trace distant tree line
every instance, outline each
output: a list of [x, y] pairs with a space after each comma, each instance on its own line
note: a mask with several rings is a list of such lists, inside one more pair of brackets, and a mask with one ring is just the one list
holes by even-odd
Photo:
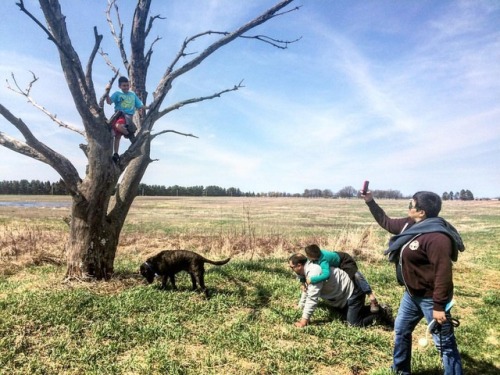
[[[359, 193], [359, 189], [355, 189], [355, 188], [351, 186], [347, 186], [334, 193], [330, 190], [310, 189], [306, 189], [301, 196], [309, 198], [350, 198], [357, 197]], [[373, 190], [372, 194], [375, 198], [382, 199], [400, 199], [405, 198], [401, 192], [397, 190]]]
[[[351, 186], [347, 186], [334, 193], [331, 189], [305, 189], [303, 193], [269, 192], [243, 192], [238, 188], [234, 187], [226, 188], [212, 185], [208, 186], [197, 186], [185, 187], [177, 185], [167, 187], [163, 185], [149, 185], [140, 183], [138, 195], [149, 196], [189, 196], [252, 197], [293, 197], [316, 198], [351, 198], [355, 197], [359, 194], [359, 190]], [[33, 195], [67, 195], [68, 193], [62, 181], [56, 182], [33, 180], [21, 180], [19, 181], [0, 181], [0, 194]], [[443, 200], [475, 200], [471, 191], [462, 189], [460, 192], [445, 192], [441, 195]], [[373, 190], [372, 193], [375, 198], [382, 199], [396, 199], [411, 198], [408, 196], [404, 196], [399, 190]]]
[[459, 191], [461, 192], [455, 192], [451, 191], [449, 192], [444, 192], [442, 195], [442, 199], [445, 200], [474, 200], [474, 196], [472, 192], [469, 190], [465, 190], [463, 189]]
[[67, 195], [68, 193], [64, 183], [62, 181], [56, 182], [44, 181], [46, 182], [35, 180], [29, 181], [24, 179], [19, 181], [0, 181], [0, 194], [30, 195]]
[[163, 185], [149, 185], [141, 183], [139, 186], [139, 195], [150, 196], [233, 196], [237, 197], [246, 196], [256, 196], [256, 193], [244, 193], [238, 188], [231, 187], [226, 189], [218, 186], [198, 186], [184, 187], [176, 185], [167, 187]]

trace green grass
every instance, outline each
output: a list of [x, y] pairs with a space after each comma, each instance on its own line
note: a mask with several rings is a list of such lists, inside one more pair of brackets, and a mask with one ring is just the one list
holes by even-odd
[[[390, 345], [391, 334], [377, 327], [366, 329], [348, 328], [335, 317], [323, 306], [316, 312], [316, 324], [302, 331], [295, 329], [292, 324], [301, 316], [295, 308], [298, 296], [298, 285], [288, 270], [283, 259], [248, 262], [236, 261], [221, 267], [211, 267], [206, 278], [213, 296], [208, 300], [198, 293], [189, 291], [190, 281], [186, 274], [179, 276], [179, 292], [159, 290], [158, 285], [145, 285], [138, 276], [132, 277], [135, 285], [118, 292], [104, 292], [99, 286], [70, 288], [64, 287], [32, 290], [19, 294], [14, 291], [21, 286], [7, 279], [2, 280], [1, 289], [8, 294], [1, 302], [0, 371], [5, 374], [24, 373], [67, 373], [106, 374], [140, 373], [145, 374], [167, 373], [171, 374], [268, 373], [278, 374], [312, 372], [319, 367], [347, 367], [356, 365], [366, 369], [374, 364], [366, 361], [359, 350], [381, 352]], [[62, 270], [52, 266], [54, 273], [59, 274]], [[343, 350], [345, 341], [351, 344]]]
[[[159, 290], [159, 284], [145, 285], [129, 264], [119, 268], [117, 278], [125, 279], [129, 287], [115, 289], [107, 284], [49, 285], [23, 291], [23, 278], [2, 278], [0, 284], [2, 295], [0, 299], [0, 373], [5, 374], [220, 374], [257, 374], [350, 373], [351, 368], [359, 369], [361, 373], [384, 374], [391, 361], [392, 334], [377, 326], [364, 329], [348, 327], [323, 304], [315, 313], [314, 324], [303, 330], [294, 329], [293, 324], [301, 315], [295, 307], [298, 296], [298, 285], [288, 270], [285, 259], [269, 259], [256, 261], [233, 261], [222, 267], [210, 266], [205, 279], [213, 297], [207, 300], [201, 294], [190, 291], [190, 280], [186, 273], [178, 276], [179, 292]], [[459, 316], [464, 323], [456, 331], [468, 373], [494, 374], [494, 354], [488, 344], [487, 331], [493, 334], [500, 322], [496, 310], [499, 304], [499, 292], [491, 290], [480, 299], [472, 316]], [[385, 301], [395, 306], [402, 292], [393, 278], [392, 267], [381, 263], [366, 272], [371, 282]], [[413, 370], [439, 373], [438, 355], [432, 347], [424, 350], [415, 350]], [[54, 266], [27, 269], [24, 276], [27, 281], [48, 276], [58, 280], [65, 270]]]
[[[346, 251], [359, 245], [358, 264], [382, 302], [390, 304], [396, 312], [403, 290], [395, 281], [393, 265], [387, 263], [380, 254], [385, 247], [388, 235], [374, 225], [364, 205], [358, 201], [310, 200], [251, 200], [250, 208], [235, 200], [177, 200], [139, 201], [132, 211], [117, 254], [114, 278], [107, 283], [62, 283], [66, 268], [52, 264], [20, 265], [23, 255], [30, 259], [36, 255], [30, 245], [44, 249], [49, 243], [64, 244], [56, 239], [59, 226], [44, 227], [42, 211], [36, 224], [9, 212], [4, 217], [9, 220], [0, 230], [0, 266], [13, 268], [8, 272], [0, 272], [0, 374], [351, 374], [387, 375], [391, 363], [393, 334], [378, 326], [363, 329], [348, 327], [340, 321], [339, 316], [322, 304], [314, 315], [312, 325], [300, 331], [292, 325], [301, 316], [296, 307], [299, 295], [298, 285], [286, 264], [286, 253], [314, 240], [327, 247]], [[444, 214], [462, 233], [467, 248], [454, 267], [456, 305], [452, 310], [461, 323], [456, 332], [466, 374], [499, 374], [500, 355], [499, 342], [500, 268], [498, 245], [500, 234], [499, 206], [497, 202], [481, 203], [445, 202]], [[211, 292], [211, 299], [190, 290], [190, 278], [184, 273], [177, 275], [179, 291], [160, 290], [158, 283], [147, 286], [136, 271], [144, 256], [165, 248], [187, 247], [198, 251], [218, 248], [209, 242], [228, 242], [227, 247], [234, 257], [228, 264], [219, 267], [207, 265], [206, 283]], [[414, 334], [413, 372], [422, 375], [441, 374], [439, 355], [433, 347], [419, 348], [416, 341], [424, 335], [425, 323], [421, 322]], [[385, 201], [380, 203], [391, 215], [400, 215], [405, 202]], [[235, 250], [241, 238], [248, 242], [241, 252]], [[209, 258], [220, 259], [227, 253], [208, 253]], [[189, 208], [187, 218], [181, 215], [184, 205]], [[17, 249], [15, 256], [9, 254], [14, 243]], [[286, 242], [291, 248], [281, 249]]]

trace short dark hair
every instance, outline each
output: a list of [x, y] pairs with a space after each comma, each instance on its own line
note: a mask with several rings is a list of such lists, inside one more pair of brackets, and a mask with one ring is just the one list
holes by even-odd
[[122, 83], [126, 83], [129, 82], [128, 78], [124, 76], [121, 76], [118, 80], [118, 84], [121, 85]]
[[290, 256], [289, 261], [290, 262], [295, 266], [298, 264], [302, 264], [303, 266], [307, 261], [307, 259], [303, 254], [297, 253]]
[[314, 244], [312, 244], [305, 247], [305, 252], [308, 257], [313, 257], [311, 258], [319, 259], [321, 255], [321, 251], [318, 245]]
[[415, 202], [415, 207], [417, 210], [421, 210], [425, 211], [426, 217], [430, 218], [438, 216], [442, 205], [442, 201], [439, 195], [435, 193], [427, 191], [421, 191], [414, 194], [412, 198]]

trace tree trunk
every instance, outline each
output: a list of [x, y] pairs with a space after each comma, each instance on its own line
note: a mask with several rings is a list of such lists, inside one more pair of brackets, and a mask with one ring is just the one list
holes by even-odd
[[73, 279], [75, 278], [85, 280], [93, 279], [100, 280], [108, 280], [112, 275], [114, 271], [114, 262], [117, 246], [117, 238], [104, 228], [104, 223], [100, 225], [94, 222], [91, 227], [84, 220], [72, 218], [71, 227], [68, 241], [66, 249], [67, 253], [67, 268], [66, 279]]
[[[67, 269], [66, 278], [91, 279], [101, 280], [110, 278], [114, 271], [114, 262], [119, 236], [122, 226], [122, 221], [111, 222], [106, 214], [104, 207], [107, 207], [107, 203], [103, 204], [99, 198], [104, 196], [104, 193], [93, 195], [90, 201], [75, 197], [73, 199], [72, 215], [69, 236], [66, 248], [67, 262]], [[109, 193], [105, 196], [109, 197]]]
[[[66, 251], [67, 255], [67, 269], [66, 278], [106, 280], [114, 274], [114, 262], [121, 231], [131, 206], [137, 194], [137, 189], [150, 162], [150, 138], [139, 136], [134, 145], [123, 154], [123, 159], [128, 165], [124, 172], [120, 185], [115, 185], [120, 175], [120, 166], [110, 161], [110, 154], [106, 148], [102, 149], [99, 144], [90, 141], [89, 154], [96, 153], [90, 159], [99, 161], [93, 166], [89, 166], [85, 180], [78, 186], [81, 194], [73, 196], [72, 215]], [[137, 118], [138, 126], [145, 125]]]

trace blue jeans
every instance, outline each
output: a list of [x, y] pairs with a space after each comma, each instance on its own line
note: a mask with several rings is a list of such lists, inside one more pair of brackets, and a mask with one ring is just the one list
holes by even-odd
[[[433, 303], [432, 298], [425, 298], [411, 297], [406, 290], [401, 301], [395, 324], [395, 345], [393, 355], [393, 361], [392, 370], [398, 374], [411, 374], [411, 358], [412, 332], [420, 320], [424, 317], [429, 325], [433, 318]], [[447, 321], [442, 325], [440, 334], [432, 334], [433, 340], [437, 349], [442, 355], [442, 359], [445, 375], [462, 375], [462, 367], [460, 355], [458, 351], [453, 326], [450, 321], [451, 315], [447, 312]]]
[[361, 272], [357, 271], [354, 276], [354, 281], [356, 284], [361, 290], [363, 292], [367, 295], [368, 295], [372, 294], [372, 290], [371, 287], [368, 282], [364, 276]]
[[356, 287], [353, 292], [351, 296], [347, 301], [346, 307], [344, 309], [345, 318], [349, 324], [355, 326], [359, 326], [363, 327], [371, 325], [375, 320], [376, 322], [379, 313], [370, 313], [370, 306], [365, 306], [365, 293], [360, 289]]

